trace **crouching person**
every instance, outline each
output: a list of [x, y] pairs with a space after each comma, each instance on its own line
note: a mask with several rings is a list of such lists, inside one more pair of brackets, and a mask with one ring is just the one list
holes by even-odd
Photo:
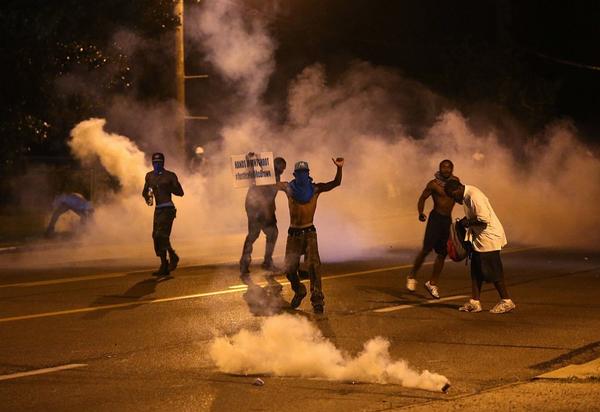
[[467, 240], [471, 242], [473, 247], [471, 263], [472, 297], [468, 302], [459, 308], [460, 311], [471, 312], [482, 312], [482, 307], [480, 301], [481, 288], [484, 281], [493, 283], [500, 296], [501, 300], [489, 311], [496, 314], [505, 313], [513, 310], [516, 306], [510, 297], [506, 288], [500, 252], [507, 242], [504, 230], [489, 201], [482, 191], [474, 186], [462, 184], [454, 179], [447, 182], [444, 188], [446, 194], [464, 207], [465, 216], [460, 223], [467, 228]]

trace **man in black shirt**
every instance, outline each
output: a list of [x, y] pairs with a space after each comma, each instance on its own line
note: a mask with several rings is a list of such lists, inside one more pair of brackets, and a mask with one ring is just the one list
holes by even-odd
[[[148, 205], [152, 206], [152, 197], [154, 197], [155, 207], [152, 236], [154, 241], [154, 247], [156, 255], [161, 259], [161, 264], [159, 270], [153, 273], [154, 276], [168, 276], [172, 270], [176, 269], [179, 258], [172, 247], [169, 239], [173, 223], [176, 216], [176, 209], [170, 195], [183, 196], [184, 194], [182, 187], [175, 173], [164, 169], [164, 154], [155, 152], [152, 156], [153, 171], [147, 173], [145, 179], [145, 183], [142, 194]], [[168, 251], [170, 262], [166, 259]]]
[[[244, 243], [242, 255], [240, 262], [240, 270], [242, 279], [247, 278], [251, 261], [251, 255], [254, 243], [260, 234], [261, 230], [265, 233], [266, 241], [264, 260], [262, 267], [267, 270], [276, 271], [277, 269], [273, 264], [272, 257], [278, 235], [277, 222], [275, 212], [275, 198], [278, 192], [276, 185], [266, 185], [264, 186], [251, 186], [248, 191], [246, 196], [245, 205], [248, 221], [248, 233]], [[274, 165], [276, 181], [280, 182], [280, 176], [286, 168], [286, 161], [280, 157], [274, 158]]]

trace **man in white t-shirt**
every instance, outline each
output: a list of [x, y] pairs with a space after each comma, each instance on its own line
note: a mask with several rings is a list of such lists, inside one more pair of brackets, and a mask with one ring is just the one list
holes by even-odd
[[505, 232], [488, 199], [477, 187], [469, 185], [463, 185], [457, 181], [449, 181], [444, 188], [446, 194], [464, 207], [465, 217], [459, 222], [468, 229], [465, 240], [471, 241], [473, 250], [471, 260], [472, 298], [458, 310], [469, 312], [478, 312], [482, 311], [480, 300], [481, 287], [484, 281], [493, 283], [502, 300], [489, 311], [496, 314], [509, 312], [516, 307], [509, 295], [505, 283], [502, 262], [500, 256], [500, 251], [507, 243]]

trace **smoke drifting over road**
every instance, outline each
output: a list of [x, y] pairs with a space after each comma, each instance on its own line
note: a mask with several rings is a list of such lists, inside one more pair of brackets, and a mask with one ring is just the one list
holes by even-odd
[[211, 358], [221, 372], [236, 374], [261, 374], [277, 376], [312, 378], [340, 381], [354, 381], [384, 384], [397, 384], [410, 388], [416, 388], [432, 391], [441, 391], [449, 382], [446, 377], [428, 371], [418, 372], [414, 370], [403, 360], [393, 360], [389, 353], [389, 341], [380, 337], [373, 338], [365, 343], [361, 352], [354, 357], [337, 349], [333, 343], [326, 339], [315, 325], [302, 317], [286, 314], [268, 318], [264, 320], [259, 331], [254, 332], [243, 329], [232, 337], [217, 337], [211, 342], [209, 351]]
[[[468, 114], [452, 109], [450, 103], [424, 86], [388, 68], [377, 67], [365, 62], [355, 62], [339, 77], [329, 79], [323, 66], [316, 64], [307, 67], [289, 82], [285, 122], [273, 121], [261, 97], [275, 66], [275, 41], [269, 38], [265, 24], [255, 14], [250, 21], [235, 2], [207, 1], [187, 17], [194, 46], [206, 50], [207, 60], [222, 77], [236, 87], [244, 98], [235, 115], [224, 121], [220, 142], [205, 147], [206, 161], [200, 173], [187, 173], [184, 165], [167, 156], [166, 167], [177, 172], [186, 192], [184, 199], [176, 199], [178, 214], [174, 227], [174, 238], [199, 238], [208, 230], [213, 233], [243, 233], [245, 226], [243, 207], [244, 190], [233, 189], [228, 162], [230, 155], [268, 150], [287, 159], [288, 167], [282, 178], [290, 181], [294, 162], [307, 159], [316, 182], [333, 179], [335, 169], [330, 159], [333, 155], [346, 157], [342, 187], [321, 197], [315, 223], [319, 231], [322, 258], [326, 260], [346, 259], [379, 250], [392, 244], [414, 247], [421, 242], [423, 225], [417, 221], [416, 201], [428, 180], [432, 179], [440, 161], [446, 158], [453, 159], [456, 174], [464, 183], [478, 186], [488, 195], [507, 232], [509, 243], [549, 243], [593, 247], [600, 238], [600, 217], [595, 210], [600, 197], [600, 186], [592, 183], [600, 180], [600, 161], [597, 155], [578, 140], [575, 130], [567, 123], [552, 124], [540, 135], [518, 139], [498, 127], [473, 127]], [[122, 136], [106, 133], [101, 120], [91, 120], [78, 125], [73, 131], [71, 146], [75, 155], [83, 160], [96, 155], [111, 174], [119, 179], [123, 188], [113, 202], [99, 208], [97, 227], [107, 238], [125, 240], [147, 238], [150, 213], [139, 195], [143, 182], [143, 175], [150, 167], [138, 147], [151, 147], [169, 153], [169, 144], [162, 150], [155, 135], [150, 146], [140, 135], [135, 144]], [[281, 194], [277, 199], [280, 227], [287, 225], [287, 204]], [[176, 112], [154, 108], [149, 119], [156, 124], [156, 114]], [[143, 119], [144, 114], [132, 113], [132, 119]], [[456, 207], [455, 217], [462, 216], [462, 208]], [[175, 119], [166, 117], [162, 123], [171, 124]], [[123, 225], [132, 228], [126, 234], [122, 230]], [[143, 105], [128, 105], [143, 111]], [[581, 236], [581, 228], [588, 228], [585, 236]]]

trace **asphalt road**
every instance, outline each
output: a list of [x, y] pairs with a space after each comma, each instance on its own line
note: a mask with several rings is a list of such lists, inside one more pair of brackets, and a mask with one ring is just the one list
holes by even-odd
[[[54, 261], [52, 266], [34, 265], [41, 255], [30, 251], [20, 252], [18, 265], [13, 254], [0, 256], [0, 410], [54, 410], [309, 411], [352, 411], [456, 409], [461, 410], [500, 410], [540, 408], [547, 410], [595, 410], [599, 405], [600, 381], [547, 383], [532, 380], [535, 376], [568, 364], [589, 361], [600, 356], [600, 252], [565, 250], [554, 248], [514, 248], [502, 253], [509, 288], [518, 309], [506, 315], [460, 313], [457, 309], [469, 292], [469, 281], [465, 264], [447, 263], [441, 282], [442, 301], [432, 301], [420, 284], [414, 295], [404, 290], [404, 280], [414, 251], [390, 249], [387, 254], [359, 260], [324, 264], [325, 316], [314, 317], [307, 298], [295, 315], [308, 317], [338, 348], [356, 354], [366, 340], [379, 335], [390, 339], [392, 357], [406, 359], [414, 368], [444, 374], [453, 384], [448, 394], [386, 385], [263, 376], [265, 386], [253, 386], [256, 376], [233, 376], [217, 371], [206, 349], [216, 333], [234, 334], [242, 328], [257, 329], [264, 318], [252, 314], [242, 296], [236, 265], [232, 262], [198, 264], [184, 259], [172, 279], [156, 282], [150, 275], [150, 267], [126, 259], [106, 261], [91, 260], [65, 264]], [[485, 309], [490, 309], [498, 299], [496, 292], [487, 287], [481, 298]], [[284, 284], [283, 297], [288, 301], [292, 297], [288, 285]], [[422, 281], [432, 268], [426, 265], [420, 274]], [[260, 282], [262, 272], [254, 267], [253, 276]]]

